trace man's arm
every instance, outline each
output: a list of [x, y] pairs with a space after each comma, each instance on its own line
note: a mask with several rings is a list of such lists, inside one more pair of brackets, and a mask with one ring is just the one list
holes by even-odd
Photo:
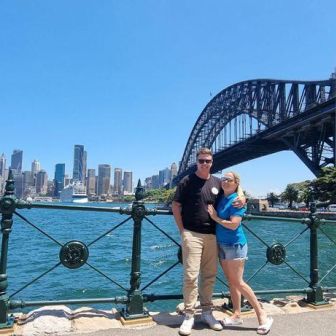
[[179, 203], [175, 201], [173, 201], [172, 204], [172, 210], [175, 221], [179, 230], [179, 231], [181, 235], [184, 229], [181, 212], [182, 211], [182, 207], [181, 203]]

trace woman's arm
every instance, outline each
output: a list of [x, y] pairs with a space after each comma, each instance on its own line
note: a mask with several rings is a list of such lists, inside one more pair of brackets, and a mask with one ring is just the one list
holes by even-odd
[[208, 205], [208, 211], [210, 216], [214, 221], [228, 229], [232, 230], [236, 230], [239, 226], [241, 222], [242, 218], [243, 217], [237, 216], [232, 216], [231, 215], [230, 220], [225, 220], [219, 217], [218, 217], [217, 213], [215, 209], [212, 205]]

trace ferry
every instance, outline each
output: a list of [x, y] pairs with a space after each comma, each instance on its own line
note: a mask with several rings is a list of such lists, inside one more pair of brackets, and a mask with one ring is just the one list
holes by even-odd
[[70, 184], [63, 189], [60, 193], [60, 201], [63, 202], [83, 203], [87, 203], [88, 201], [88, 197], [86, 191], [85, 185], [80, 182], [77, 181], [71, 184]]

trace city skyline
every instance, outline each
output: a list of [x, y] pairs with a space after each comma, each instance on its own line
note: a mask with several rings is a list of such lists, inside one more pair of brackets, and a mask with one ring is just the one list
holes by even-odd
[[[0, 54], [0, 109], [2, 117], [2, 144], [0, 151], [6, 153], [7, 167], [12, 149], [19, 148], [24, 151], [23, 171], [36, 158], [52, 178], [55, 164], [65, 162], [67, 173], [71, 173], [73, 156], [72, 145], [83, 144], [88, 153], [87, 168], [97, 168], [102, 162], [134, 172], [133, 181], [151, 176], [174, 162], [179, 163], [192, 128], [203, 109], [215, 95], [230, 85], [249, 79], [265, 78], [301, 80], [328, 80], [336, 65], [336, 22], [334, 18], [336, 3], [330, 0], [292, 1], [286, 0], [274, 2], [262, 0], [257, 3], [244, 0], [225, 2], [219, 0], [201, 1], [158, 1], [150, 0], [146, 3], [129, 1], [92, 3], [77, 0], [50, 2], [39, 0], [33, 2], [13, 1], [2, 2], [0, 14], [0, 44], [5, 46]], [[293, 152], [286, 151], [250, 161], [230, 168], [240, 174], [244, 189], [255, 196], [264, 195], [271, 191], [282, 192], [287, 184], [315, 178], [313, 174]]]

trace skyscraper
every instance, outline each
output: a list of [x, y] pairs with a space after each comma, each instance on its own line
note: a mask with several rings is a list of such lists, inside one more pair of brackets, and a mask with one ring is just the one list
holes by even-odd
[[48, 183], [48, 176], [46, 171], [45, 170], [41, 170], [37, 173], [36, 178], [36, 192], [41, 194], [43, 195], [47, 193]]
[[114, 194], [119, 195], [121, 195], [122, 183], [122, 169], [120, 168], [115, 168], [114, 171]]
[[107, 164], [100, 164], [98, 167], [98, 195], [107, 195], [109, 191], [110, 185], [111, 170], [111, 166]]
[[39, 161], [38, 160], [34, 160], [31, 165], [31, 171], [34, 176], [36, 176], [37, 173], [41, 170], [41, 166]]
[[6, 159], [4, 153], [3, 153], [0, 158], [0, 176], [3, 177], [5, 176], [6, 163]]
[[21, 150], [15, 149], [11, 157], [11, 165], [10, 167], [13, 171], [14, 169], [16, 173], [21, 173], [22, 169], [23, 151]]
[[96, 182], [95, 169], [88, 169], [87, 182], [87, 193], [89, 196], [96, 195]]
[[57, 197], [59, 197], [60, 193], [64, 188], [65, 170], [65, 164], [63, 163], [59, 163], [55, 165], [54, 187], [54, 195]]
[[82, 175], [83, 177], [83, 183], [86, 184], [87, 168], [87, 151], [84, 151], [83, 162], [83, 171], [82, 169], [83, 175]]
[[174, 179], [177, 175], [177, 165], [174, 161], [171, 166], [171, 171], [170, 184], [170, 188], [172, 185], [172, 183]]
[[169, 168], [165, 168], [165, 169], [159, 171], [159, 187], [162, 187], [168, 184], [170, 181], [171, 172]]
[[16, 197], [21, 198], [23, 197], [24, 191], [24, 181], [23, 174], [20, 172], [15, 171], [17, 170], [13, 170], [13, 175], [15, 183], [15, 193]]
[[130, 171], [124, 171], [123, 184], [123, 188], [124, 194], [127, 193], [132, 193], [132, 184], [133, 186], [132, 179], [132, 172]]
[[79, 181], [85, 184], [85, 174], [84, 170], [86, 165], [86, 156], [83, 145], [75, 145], [74, 148], [74, 155], [73, 174], [73, 180], [75, 181]]

